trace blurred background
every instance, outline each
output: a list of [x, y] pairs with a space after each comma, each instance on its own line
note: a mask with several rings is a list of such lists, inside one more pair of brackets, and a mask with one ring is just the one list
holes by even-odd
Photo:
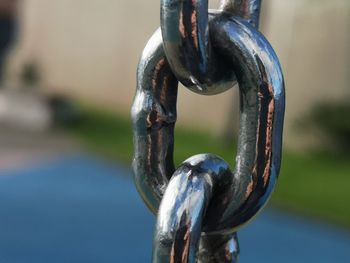
[[[154, 217], [147, 211], [133, 186], [130, 168], [132, 156], [132, 133], [129, 113], [135, 91], [137, 62], [146, 43], [159, 24], [159, 1], [63, 0], [0, 0], [0, 263], [39, 262], [150, 262]], [[284, 139], [284, 153], [279, 183], [268, 208], [260, 217], [240, 232], [242, 262], [350, 262], [350, 0], [263, 0], [261, 30], [269, 40], [279, 56], [284, 71], [287, 91], [287, 102]], [[199, 96], [180, 86], [179, 91], [175, 152], [176, 165], [195, 154], [206, 152], [216, 153], [233, 164], [236, 135], [238, 126], [237, 88], [213, 97]], [[217, 1], [210, 1], [212, 9], [218, 6]]]

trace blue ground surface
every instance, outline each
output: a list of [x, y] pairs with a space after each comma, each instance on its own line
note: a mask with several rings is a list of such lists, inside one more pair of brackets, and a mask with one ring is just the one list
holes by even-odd
[[[73, 155], [30, 170], [14, 171], [0, 174], [0, 263], [83, 263], [150, 262], [151, 244], [154, 218], [146, 209], [138, 196], [130, 179], [130, 171], [87, 155]], [[325, 262], [350, 263], [350, 234], [343, 231], [296, 217], [284, 215], [271, 210], [261, 215], [258, 219], [240, 232], [241, 256], [241, 263], [265, 262], [272, 263], [294, 263]]]

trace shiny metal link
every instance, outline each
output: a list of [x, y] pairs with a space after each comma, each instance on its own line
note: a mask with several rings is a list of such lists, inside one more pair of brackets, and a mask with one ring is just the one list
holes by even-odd
[[205, 222], [204, 227], [204, 232], [226, 232], [235, 231], [256, 215], [266, 203], [270, 196], [276, 183], [280, 169], [281, 159], [283, 124], [285, 105], [284, 82], [282, 71], [277, 56], [266, 39], [246, 21], [227, 14], [222, 14], [214, 18], [210, 24], [210, 29], [213, 33], [213, 47], [219, 52], [228, 56], [232, 60], [233, 69], [237, 74], [241, 97], [240, 125], [235, 169], [232, 176], [233, 180], [232, 186], [225, 196], [222, 207], [216, 207], [217, 211], [210, 214]]
[[[134, 154], [133, 167], [135, 184], [143, 199], [152, 212], [158, 215], [154, 243], [153, 262], [236, 262], [238, 257], [238, 244], [236, 231], [250, 220], [263, 208], [270, 196], [276, 183], [280, 168], [284, 111], [284, 84], [282, 72], [277, 57], [269, 43], [252, 25], [257, 25], [255, 12], [249, 11], [252, 16], [244, 16], [246, 10], [256, 10], [233, 5], [233, 12], [214, 12], [210, 14], [209, 31], [211, 38], [211, 47], [217, 56], [225, 57], [225, 74], [232, 76], [236, 75], [239, 84], [241, 99], [240, 127], [236, 160], [236, 165], [233, 174], [225, 162], [216, 156], [208, 154], [193, 157], [188, 160], [175, 171], [173, 160], [174, 138], [174, 130], [176, 119], [177, 80], [166, 57], [161, 34], [159, 29], [151, 38], [144, 51], [139, 64], [137, 89], [132, 109], [132, 114], [134, 133]], [[184, 6], [188, 2], [195, 6], [207, 1], [183, 0]], [[231, 14], [236, 12], [241, 13], [244, 19]], [[229, 10], [229, 4], [224, 8]], [[241, 1], [248, 3], [255, 1]]]
[[[177, 78], [184, 86], [197, 93], [207, 95], [211, 95], [221, 93], [234, 86], [236, 79], [234, 72], [226, 70], [231, 67], [223, 55], [221, 56], [215, 53], [211, 46], [208, 22], [208, 1], [190, 1], [168, 0], [161, 0], [161, 26], [165, 52], [168, 60], [173, 72]], [[261, 0], [222, 0], [220, 6], [222, 11], [232, 13], [250, 21], [254, 26], [258, 26]]]
[[161, 200], [170, 179], [175, 170], [173, 160], [174, 138], [174, 131], [176, 119], [176, 109], [178, 82], [176, 78], [173, 74], [165, 57], [163, 48], [161, 32], [157, 30], [145, 47], [138, 66], [137, 79], [137, 88], [131, 112], [133, 124], [134, 156], [133, 161], [133, 168], [134, 180], [138, 191], [151, 211], [156, 215]]
[[205, 236], [201, 237], [203, 221], [207, 214], [213, 212], [209, 208], [217, 205], [221, 200], [213, 197], [219, 196], [221, 192], [225, 192], [227, 188], [231, 187], [232, 178], [230, 169], [226, 162], [214, 155], [208, 154], [203, 154], [192, 157], [184, 162], [176, 171], [171, 179], [163, 197], [158, 214], [154, 240], [153, 263], [172, 262], [196, 262], [200, 262], [223, 263], [236, 262], [238, 255], [238, 242], [235, 234], [231, 234], [222, 236]]

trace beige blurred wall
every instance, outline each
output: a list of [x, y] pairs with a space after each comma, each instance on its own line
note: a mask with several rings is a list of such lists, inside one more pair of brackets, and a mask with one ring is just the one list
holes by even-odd
[[[20, 41], [11, 59], [10, 75], [14, 81], [22, 64], [33, 59], [38, 62], [43, 72], [45, 88], [47, 92], [64, 92], [95, 104], [120, 112], [129, 114], [136, 83], [135, 74], [138, 59], [146, 42], [159, 24], [159, 1], [125, 0], [23, 0]], [[262, 12], [262, 30], [275, 48], [284, 69], [287, 89], [287, 104], [285, 136], [286, 145], [293, 148], [300, 148], [316, 140], [295, 130], [295, 121], [303, 116], [315, 102], [350, 96], [350, 36], [349, 32], [350, 18], [350, 0], [265, 0]], [[207, 128], [219, 133], [226, 127], [233, 98], [233, 91], [213, 97], [198, 96], [181, 87], [178, 105], [178, 124]], [[211, 1], [212, 8], [217, 5], [217, 1]]]
[[285, 135], [287, 146], [301, 150], [305, 146], [318, 144], [319, 137], [305, 133], [296, 126], [296, 121], [304, 117], [316, 102], [343, 99], [350, 99], [350, 0], [269, 0], [268, 17], [264, 28], [267, 36], [276, 50], [279, 56], [284, 70], [287, 92]]

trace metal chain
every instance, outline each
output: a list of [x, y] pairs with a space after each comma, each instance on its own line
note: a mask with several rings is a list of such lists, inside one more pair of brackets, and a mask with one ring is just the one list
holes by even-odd
[[[164, 49], [169, 63], [178, 80], [186, 87], [199, 94], [210, 95], [221, 93], [234, 86], [236, 79], [234, 72], [227, 70], [230, 67], [224, 57], [218, 56], [211, 47], [211, 41], [209, 36], [208, 15], [208, 1], [190, 1], [168, 0], [161, 0], [161, 26]], [[256, 27], [258, 26], [259, 16], [260, 12], [261, 0], [240, 0], [236, 1], [230, 0], [221, 0], [220, 5], [221, 11], [242, 17]]]
[[[134, 136], [134, 151], [133, 170], [136, 187], [146, 204], [154, 214], [158, 212], [153, 251], [153, 263], [174, 262], [237, 262], [239, 249], [236, 232], [259, 212], [267, 202], [275, 186], [280, 169], [285, 98], [283, 76], [278, 59], [269, 43], [257, 29], [261, 0], [221, 1], [221, 11], [215, 11], [208, 14], [206, 0], [161, 0], [161, 29], [154, 34], [148, 43], [140, 60], [137, 76], [138, 80], [136, 93], [132, 109]], [[235, 169], [232, 173], [228, 164], [220, 158], [212, 154], [202, 154], [191, 157], [175, 170], [173, 159], [174, 139], [174, 130], [176, 119], [177, 86], [179, 80], [189, 89], [202, 94], [216, 94], [226, 90], [237, 80], [239, 84], [241, 100], [240, 127]]]

